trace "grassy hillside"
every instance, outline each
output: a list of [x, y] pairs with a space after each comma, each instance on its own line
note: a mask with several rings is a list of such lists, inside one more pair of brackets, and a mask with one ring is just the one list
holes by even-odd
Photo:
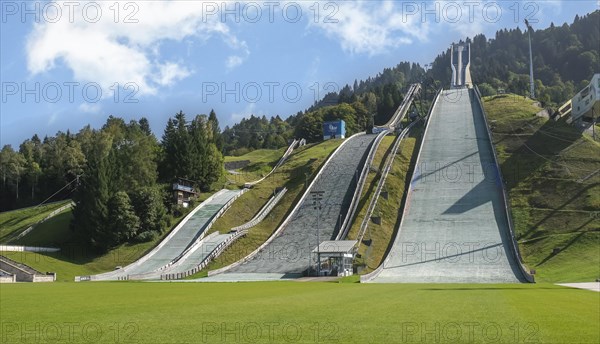
[[516, 95], [486, 97], [484, 104], [492, 129], [494, 143], [498, 152], [502, 170], [508, 189], [516, 231], [522, 254], [527, 265], [537, 271], [537, 281], [590, 281], [600, 277], [600, 174], [593, 175], [600, 167], [600, 142], [595, 142], [587, 135], [583, 135], [562, 120], [557, 122], [534, 115], [541, 110], [530, 100]]
[[224, 158], [225, 162], [240, 161], [246, 160], [251, 162], [247, 166], [241, 169], [237, 170], [235, 174], [231, 174], [227, 173], [227, 180], [231, 183], [238, 185], [242, 185], [246, 182], [258, 180], [271, 171], [286, 151], [287, 147], [275, 150], [267, 149], [255, 150], [244, 155], [240, 156], [225, 156]]
[[[72, 282], [77, 275], [88, 275], [111, 271], [117, 266], [124, 266], [138, 259], [155, 246], [167, 235], [168, 231], [158, 238], [150, 242], [131, 244], [124, 244], [104, 254], [100, 254], [92, 251], [87, 247], [79, 243], [69, 226], [72, 215], [72, 211], [68, 210], [39, 225], [27, 235], [14, 244], [40, 246], [59, 247], [61, 251], [54, 253], [13, 252], [0, 252], [1, 254], [30, 266], [39, 271], [46, 272], [56, 272], [58, 281]], [[172, 223], [176, 224], [183, 216], [172, 219]]]
[[537, 343], [597, 343], [600, 338], [600, 300], [597, 293], [545, 284], [529, 285], [460, 285], [325, 283], [274, 282], [232, 283], [167, 283], [95, 282], [89, 283], [18, 284], [2, 286], [1, 314], [10, 314], [1, 320], [3, 343], [45, 342], [146, 343]]
[[[230, 264], [246, 256], [257, 248], [272, 234], [298, 201], [305, 189], [306, 182], [310, 183], [322, 165], [330, 155], [344, 140], [329, 140], [318, 144], [305, 146], [296, 150], [280, 168], [268, 178], [255, 186], [239, 198], [225, 214], [216, 222], [209, 232], [219, 231], [225, 234], [233, 227], [246, 223], [262, 208], [273, 194], [275, 188], [284, 186], [288, 188], [287, 192], [270, 214], [259, 224], [250, 230], [248, 235], [238, 240], [219, 257], [208, 266], [206, 270], [213, 270]], [[196, 277], [204, 274], [207, 272], [200, 272]]]
[[67, 204], [71, 200], [66, 200], [36, 207], [31, 207], [5, 212], [0, 213], [0, 243], [4, 243], [8, 240], [27, 228], [32, 225], [43, 219], [53, 211]]

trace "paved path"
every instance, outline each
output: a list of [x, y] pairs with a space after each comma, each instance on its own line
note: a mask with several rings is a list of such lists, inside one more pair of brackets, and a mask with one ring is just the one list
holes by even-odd
[[590, 290], [591, 291], [600, 292], [600, 282], [587, 282], [583, 283], [561, 283], [556, 285], [580, 289]]
[[508, 222], [502, 200], [502, 184], [499, 180], [482, 114], [474, 94], [465, 88], [443, 92], [432, 114], [427, 130], [418, 164], [411, 182], [412, 188], [408, 196], [405, 215], [400, 229], [383, 269], [372, 281], [381, 283], [396, 282], [429, 283], [433, 282], [480, 283], [495, 283], [520, 282], [521, 275], [516, 259], [511, 253]]

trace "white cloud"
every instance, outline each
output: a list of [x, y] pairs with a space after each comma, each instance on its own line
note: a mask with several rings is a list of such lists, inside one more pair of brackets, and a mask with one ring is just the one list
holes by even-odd
[[84, 102], [79, 105], [78, 109], [82, 112], [90, 114], [96, 114], [100, 112], [101, 108], [100, 104], [98, 103], [92, 103]]
[[[421, 40], [427, 40], [428, 23], [420, 23], [420, 16], [402, 16], [400, 5], [391, 1], [380, 2], [362, 1], [351, 2], [335, 2], [335, 12], [331, 9], [326, 13], [322, 14], [318, 20], [309, 19], [309, 28], [316, 28], [324, 31], [328, 37], [339, 42], [343, 50], [351, 53], [375, 55], [383, 52], [388, 49], [412, 43], [414, 39]], [[307, 8], [307, 13], [314, 13], [308, 6], [314, 6], [311, 3], [303, 3]]]
[[231, 114], [230, 119], [232, 123], [236, 123], [240, 122], [243, 118], [249, 118], [251, 114], [252, 115], [256, 115], [255, 111], [256, 107], [256, 103], [248, 103], [244, 109], [242, 111], [234, 113]]
[[[116, 83], [123, 84], [131, 82], [137, 84], [141, 95], [156, 94], [160, 87], [169, 86], [193, 73], [180, 61], [165, 61], [160, 58], [160, 44], [167, 40], [182, 42], [187, 36], [204, 41], [214, 36], [219, 36], [235, 49], [242, 49], [247, 57], [248, 52], [245, 42], [237, 40], [217, 15], [203, 15], [203, 5], [201, 1], [144, 1], [134, 2], [128, 1], [90, 2], [101, 8], [102, 17], [96, 22], [90, 21], [95, 14], [94, 10], [89, 10], [88, 21], [82, 14], [83, 2], [76, 7], [73, 18], [69, 18], [68, 8], [63, 1], [56, 1], [63, 14], [59, 21], [54, 23], [46, 21], [35, 25], [27, 39], [26, 48], [29, 73], [34, 75], [52, 70], [57, 62], [61, 62], [72, 71], [76, 81], [97, 82], [106, 90]], [[113, 9], [119, 5], [119, 14]]]
[[244, 62], [244, 58], [240, 56], [234, 55], [230, 56], [229, 56], [226, 62], [226, 68], [229, 70], [231, 70], [240, 65]]

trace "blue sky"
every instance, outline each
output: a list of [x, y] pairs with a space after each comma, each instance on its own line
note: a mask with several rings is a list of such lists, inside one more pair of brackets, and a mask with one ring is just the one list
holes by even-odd
[[0, 145], [11, 144], [16, 148], [20, 142], [36, 133], [42, 136], [55, 134], [58, 130], [75, 132], [87, 124], [99, 128], [110, 114], [128, 119], [148, 118], [155, 133], [160, 138], [168, 117], [182, 109], [189, 117], [215, 109], [222, 126], [230, 125], [251, 114], [286, 117], [308, 107], [327, 92], [375, 74], [402, 61], [429, 63], [454, 41], [482, 32], [491, 38], [497, 29], [523, 27], [523, 19], [528, 18], [535, 28], [545, 28], [552, 22], [558, 25], [599, 8], [597, 0], [561, 1], [389, 1], [385, 2], [273, 1], [228, 2], [224, 1], [50, 1], [30, 2], [1, 0], [0, 69], [2, 90], [0, 126]]

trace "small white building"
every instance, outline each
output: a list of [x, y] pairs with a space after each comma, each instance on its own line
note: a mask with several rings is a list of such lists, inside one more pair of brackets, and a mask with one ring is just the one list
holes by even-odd
[[571, 115], [573, 120], [577, 120], [581, 118], [590, 119], [597, 118], [600, 114], [600, 74], [598, 73], [592, 77], [591, 83], [573, 97], [571, 101], [572, 113]]
[[322, 241], [319, 246], [315, 248], [312, 252], [316, 257], [317, 264], [315, 268], [315, 271], [319, 272], [320, 276], [349, 276], [353, 274], [353, 260], [356, 253], [357, 240], [337, 240], [333, 241]]

